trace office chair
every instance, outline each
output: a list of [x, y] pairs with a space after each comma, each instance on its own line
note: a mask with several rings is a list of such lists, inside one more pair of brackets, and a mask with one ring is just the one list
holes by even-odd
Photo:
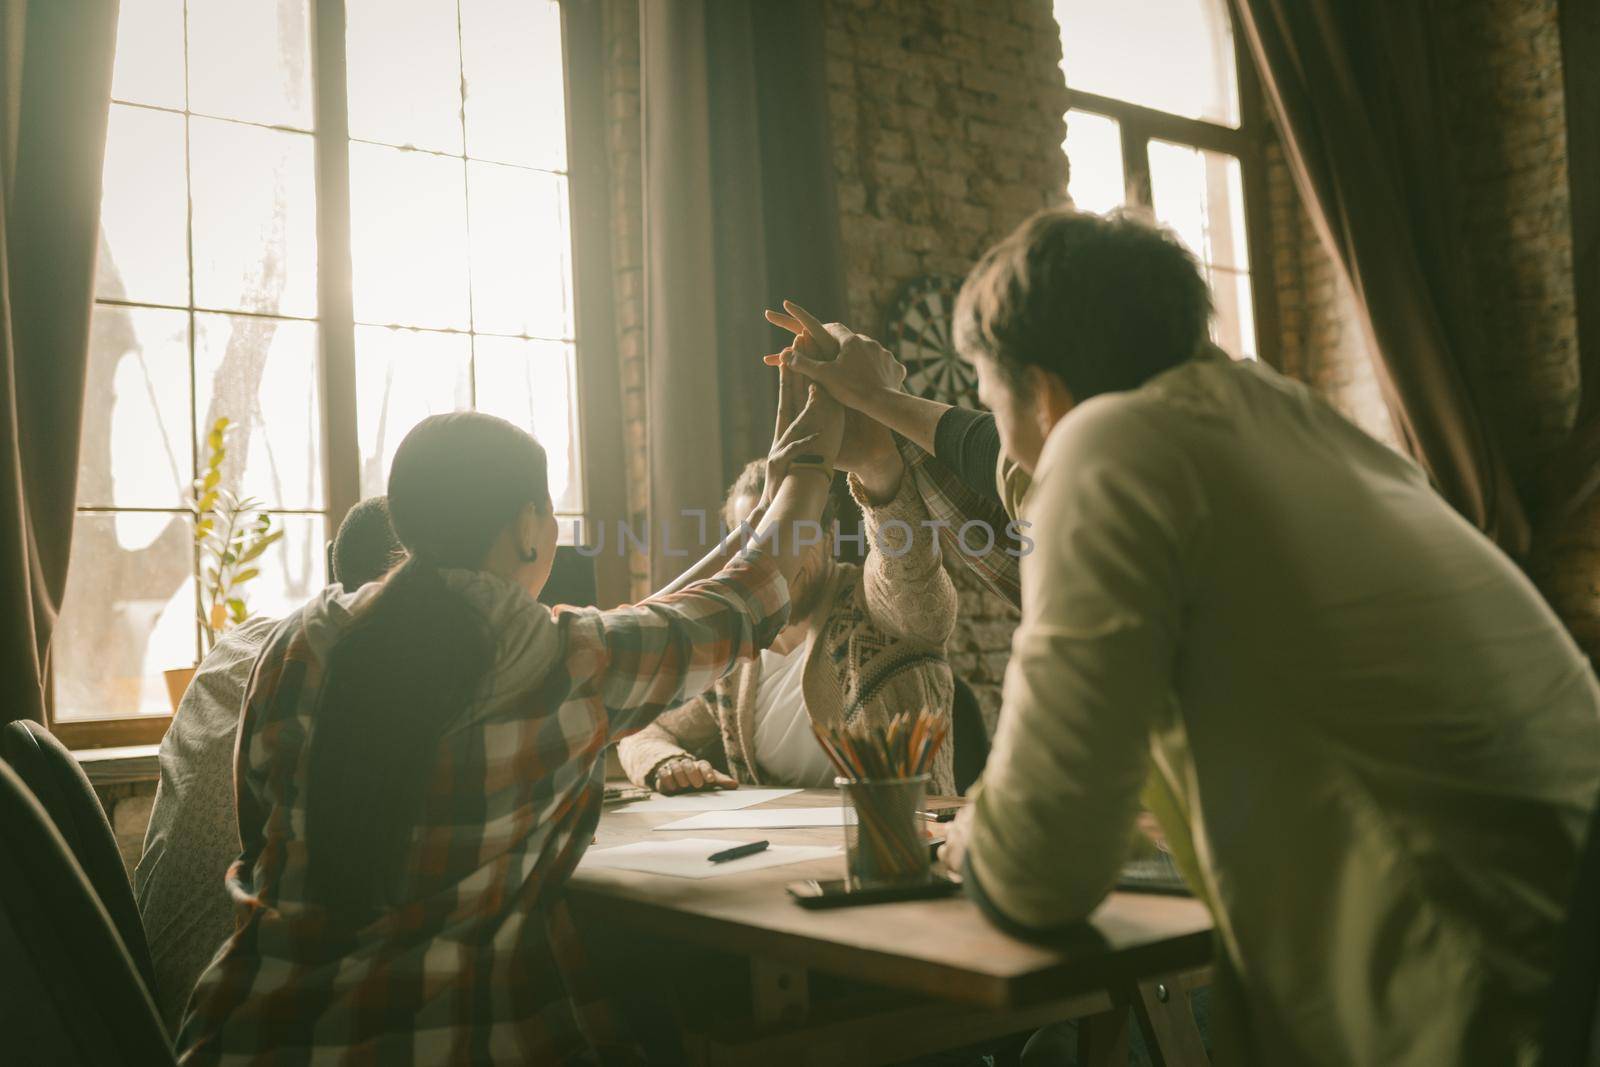
[[43, 807], [11, 768], [0, 762], [0, 958], [5, 960], [5, 995], [0, 998], [0, 1036], [7, 1064], [26, 1065], [59, 1064], [140, 1067], [175, 1064], [172, 1048], [150, 994], [107, 911]]
[[960, 677], [952, 676], [954, 688], [951, 735], [954, 783], [958, 794], [965, 795], [982, 773], [989, 753], [989, 739], [979, 703], [970, 686]]
[[1590, 820], [1587, 838], [1574, 883], [1571, 904], [1560, 942], [1561, 958], [1548, 1001], [1545, 1041], [1541, 1062], [1546, 1067], [1600, 1067], [1600, 804]]
[[153, 964], [135, 898], [111, 827], [85, 773], [63, 744], [41, 725], [29, 720], [17, 720], [0, 727], [0, 758], [10, 765], [46, 811], [114, 923], [129, 954], [147, 987], [154, 993], [155, 985]]

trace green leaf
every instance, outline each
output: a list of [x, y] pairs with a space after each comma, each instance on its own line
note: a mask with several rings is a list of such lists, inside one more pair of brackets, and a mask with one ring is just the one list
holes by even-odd
[[221, 479], [220, 471], [211, 468], [204, 476], [201, 481], [202, 492], [208, 492], [216, 487], [219, 483]]
[[208, 517], [200, 520], [196, 526], [196, 531], [197, 537], [201, 538], [214, 528], [214, 520]]
[[236, 624], [242, 622], [247, 618], [247, 608], [243, 599], [235, 597], [227, 600], [227, 605], [233, 620]]
[[255, 577], [260, 573], [259, 568], [251, 567], [239, 571], [234, 574], [232, 584], [236, 587], [246, 582]]
[[246, 563], [258, 558], [269, 546], [282, 538], [284, 532], [280, 530], [259, 538], [252, 543], [239, 557], [239, 562]]
[[210, 512], [214, 510], [218, 501], [218, 493], [214, 490], [203, 493], [198, 503], [200, 511], [205, 512]]
[[221, 561], [224, 566], [230, 565], [238, 561], [235, 552], [231, 549], [223, 553]]

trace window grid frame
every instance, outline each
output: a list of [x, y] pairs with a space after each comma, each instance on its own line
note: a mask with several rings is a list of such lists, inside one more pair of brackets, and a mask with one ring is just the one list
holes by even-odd
[[1148, 148], [1152, 139], [1231, 156], [1240, 162], [1245, 231], [1257, 357], [1273, 368], [1282, 370], [1276, 289], [1271, 279], [1272, 245], [1266, 174], [1266, 149], [1270, 133], [1260, 81], [1242, 36], [1237, 0], [1227, 0], [1226, 9], [1230, 24], [1239, 101], [1239, 123], [1236, 127], [1208, 120], [1190, 118], [1074, 88], [1067, 79], [1068, 111], [1082, 111], [1115, 120], [1119, 124], [1125, 190], [1132, 198], [1128, 206], [1154, 215]]
[[[360, 497], [360, 450], [357, 435], [349, 155], [353, 142], [408, 149], [349, 137], [344, 0], [307, 0], [313, 129], [193, 112], [190, 97], [189, 2], [185, 0], [183, 21], [184, 107], [180, 108], [111, 98], [110, 104], [182, 116], [184, 123], [185, 242], [187, 305], [95, 297], [93, 305], [184, 312], [188, 323], [188, 395], [191, 481], [200, 471], [196, 315], [212, 313], [316, 324], [318, 328], [319, 395], [322, 439], [323, 508], [266, 508], [273, 515], [322, 516], [326, 539]], [[195, 117], [312, 137], [317, 241], [316, 316], [197, 307], [195, 303], [194, 214], [190, 120]], [[580, 535], [593, 527], [589, 444], [605, 432], [601, 419], [578, 413], [589, 390], [616, 384], [613, 373], [586, 374], [587, 358], [612, 359], [612, 342], [602, 329], [601, 309], [610, 304], [610, 285], [594, 284], [595, 293], [580, 296], [579, 290], [607, 276], [610, 256], [579, 249], [582, 243], [603, 249], [607, 236], [605, 202], [585, 195], [581, 223], [573, 172], [604, 167], [598, 144], [579, 145], [574, 126], [575, 103], [573, 11], [560, 1], [566, 146], [565, 168], [559, 171], [486, 159], [479, 162], [564, 176], [568, 227], [569, 337], [549, 338], [477, 330], [471, 316], [470, 260], [468, 266], [469, 319], [467, 328], [432, 332], [488, 336], [557, 343], [567, 346], [572, 440], [580, 482], [579, 511], [557, 514], [562, 523], [576, 522]], [[173, 715], [107, 711], [103, 717], [55, 716], [56, 663], [52, 662], [46, 682], [46, 724], [71, 749], [146, 745], [161, 741]], [[74, 514], [144, 513], [188, 516], [185, 508], [75, 505]], [[191, 544], [191, 576], [195, 578], [195, 660], [203, 649], [197, 621], [201, 603], [199, 549]], [[578, 20], [585, 59], [597, 48], [600, 25], [592, 12]], [[463, 153], [432, 152], [461, 160], [466, 199], [466, 169], [472, 160], [463, 136]], [[476, 347], [471, 348], [472, 401], [476, 408]], [[598, 242], [580, 239], [580, 224], [598, 229]], [[620, 457], [600, 456], [608, 474], [620, 467]], [[457, 55], [461, 58], [460, 4], [457, 0]], [[590, 89], [598, 72], [586, 72], [581, 79]]]

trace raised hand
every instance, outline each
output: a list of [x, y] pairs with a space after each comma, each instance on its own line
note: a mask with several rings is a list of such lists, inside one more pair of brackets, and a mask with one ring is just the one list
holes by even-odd
[[870, 410], [873, 393], [884, 390], [899, 391], [906, 376], [906, 368], [881, 344], [838, 323], [823, 324], [803, 308], [793, 302], [784, 301], [785, 313], [767, 310], [768, 321], [795, 334], [797, 342], [783, 353], [765, 358], [769, 364], [783, 366], [821, 385], [843, 404], [855, 410]]

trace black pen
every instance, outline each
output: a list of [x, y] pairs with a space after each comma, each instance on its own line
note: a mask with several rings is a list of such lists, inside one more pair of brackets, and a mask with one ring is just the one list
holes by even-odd
[[756, 854], [766, 850], [769, 846], [769, 841], [761, 840], [731, 848], [711, 854], [707, 860], [712, 863], [720, 863]]

